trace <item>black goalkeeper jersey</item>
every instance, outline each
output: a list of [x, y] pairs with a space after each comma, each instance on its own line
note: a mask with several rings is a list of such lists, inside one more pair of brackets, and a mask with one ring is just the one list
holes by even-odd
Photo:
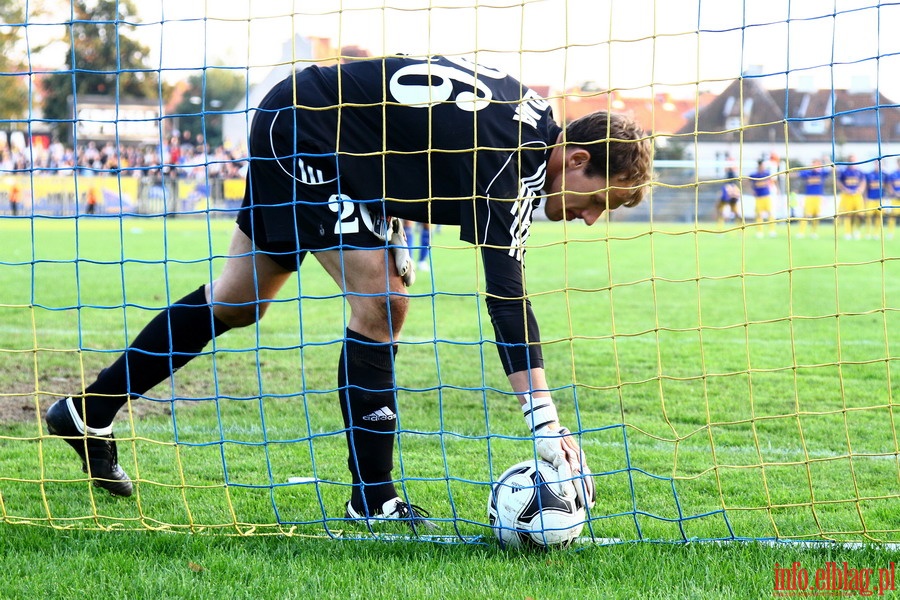
[[[506, 74], [459, 58], [435, 57], [420, 59], [399, 56], [328, 67], [312, 66], [287, 78], [273, 89], [261, 105], [262, 111], [295, 105], [292, 131], [277, 131], [277, 135], [291, 135], [300, 157], [335, 157], [339, 192], [357, 202], [385, 203], [386, 214], [415, 221], [460, 226], [460, 239], [482, 246], [488, 306], [506, 373], [542, 366], [538, 328], [524, 290], [524, 246], [545, 179], [546, 161], [562, 129], [554, 122], [549, 104], [534, 92]], [[267, 230], [293, 226], [290, 217], [265, 222]]]
[[298, 152], [336, 153], [342, 193], [358, 201], [385, 199], [389, 215], [422, 222], [460, 225], [460, 239], [472, 243], [506, 247], [519, 259], [544, 179], [548, 145], [554, 144], [561, 129], [554, 121], [548, 103], [512, 77], [465, 60], [434, 57], [424, 60], [397, 56], [330, 67], [310, 67], [281, 82], [281, 94], [294, 98]]

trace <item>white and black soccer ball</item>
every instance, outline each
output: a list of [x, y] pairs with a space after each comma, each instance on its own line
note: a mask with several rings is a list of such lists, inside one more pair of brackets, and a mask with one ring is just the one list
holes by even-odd
[[574, 493], [574, 486], [570, 482], [572, 493], [560, 494], [555, 483], [560, 479], [553, 465], [545, 461], [532, 459], [517, 464], [507, 469], [493, 485], [488, 504], [489, 523], [502, 546], [517, 547], [525, 546], [538, 547], [563, 546], [569, 544], [581, 534], [585, 521], [585, 508]]

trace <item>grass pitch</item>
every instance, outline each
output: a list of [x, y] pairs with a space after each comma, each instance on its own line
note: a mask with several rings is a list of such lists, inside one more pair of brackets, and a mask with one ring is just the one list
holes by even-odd
[[[124, 570], [153, 590], [155, 578], [139, 565], [159, 544], [173, 554], [170, 576], [195, 583], [208, 575], [220, 567], [233, 558], [255, 566], [260, 582], [272, 568], [299, 578], [293, 559], [312, 562], [323, 585], [336, 586], [360, 555], [383, 555], [393, 573], [412, 560], [425, 573], [440, 563], [448, 569], [443, 589], [477, 578], [479, 591], [508, 576], [513, 597], [559, 595], [559, 583], [594, 573], [583, 589], [611, 596], [653, 595], [654, 583], [669, 581], [669, 588], [743, 598], [747, 589], [771, 593], [771, 568], [797, 555], [812, 566], [848, 549], [805, 550], [796, 545], [698, 549], [649, 544], [590, 547], [540, 558], [507, 555], [494, 547], [484, 514], [489, 485], [508, 466], [531, 455], [530, 442], [496, 355], [477, 253], [446, 227], [433, 237], [432, 270], [419, 273], [397, 361], [401, 429], [395, 472], [414, 503], [428, 507], [446, 535], [487, 545], [432, 546], [419, 543], [321, 540], [315, 537], [367, 538], [372, 534], [341, 520], [347, 496], [345, 454], [336, 390], [336, 365], [347, 314], [333, 284], [311, 258], [258, 326], [222, 335], [212, 353], [198, 358], [119, 416], [120, 461], [139, 484], [134, 499], [114, 499], [89, 487], [67, 445], [46, 435], [40, 412], [57, 397], [75, 392], [118, 354], [156, 312], [219, 273], [232, 227], [228, 220], [0, 220], [0, 289], [4, 290], [0, 306], [1, 401], [20, 416], [0, 423], [0, 512], [5, 544], [16, 534], [23, 542], [7, 550], [77, 567], [88, 555], [56, 556], [75, 539], [115, 563], [105, 545], [125, 546], [138, 558]], [[601, 498], [584, 533], [598, 539], [668, 541], [737, 538], [898, 542], [900, 464], [893, 392], [900, 242], [872, 240], [846, 241], [824, 226], [820, 239], [796, 239], [783, 224], [776, 238], [756, 239], [754, 228], [720, 231], [711, 226], [535, 223], [529, 246], [526, 279], [545, 345], [548, 375], [565, 426], [580, 431]], [[849, 555], [858, 566], [880, 568], [892, 554], [876, 545]], [[272, 573], [270, 596], [292, 597]], [[42, 583], [23, 578], [16, 589], [40, 591]], [[677, 574], [664, 574], [666, 561], [678, 563]], [[617, 572], [631, 583], [609, 584]], [[170, 531], [203, 535], [168, 537]]]

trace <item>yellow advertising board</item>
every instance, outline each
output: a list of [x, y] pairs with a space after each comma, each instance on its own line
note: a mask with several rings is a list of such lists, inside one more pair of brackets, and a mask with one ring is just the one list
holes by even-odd
[[[243, 198], [245, 183], [243, 179], [231, 179], [215, 181], [179, 179], [166, 181], [165, 190], [160, 179], [122, 175], [49, 175], [12, 174], [0, 177], [0, 196], [6, 205], [12, 197], [18, 197], [22, 213], [32, 212], [58, 214], [74, 213], [75, 203], [84, 210], [90, 197], [96, 202], [96, 211], [103, 213], [136, 212], [147, 212], [138, 208], [147, 203], [159, 205], [167, 204], [170, 210], [195, 211], [222, 204], [238, 206]], [[0, 205], [0, 213], [7, 207]]]

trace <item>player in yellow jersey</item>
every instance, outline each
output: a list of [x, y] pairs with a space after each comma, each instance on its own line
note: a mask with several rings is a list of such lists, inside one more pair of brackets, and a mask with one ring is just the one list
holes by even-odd
[[900, 209], [900, 159], [898, 159], [898, 169], [885, 175], [885, 183], [888, 196], [890, 200], [887, 212], [887, 218], [888, 228], [887, 239], [893, 239], [896, 229], [896, 224]]
[[[774, 178], [768, 169], [766, 168], [763, 160], [759, 160], [757, 164], [757, 170], [749, 176], [756, 203], [755, 205], [756, 223], [761, 226], [764, 222], [768, 224], [769, 235], [773, 238], [776, 234], [776, 229], [772, 202], [773, 192], [777, 190]], [[763, 237], [764, 233], [761, 227], [757, 232], [757, 237]]]
[[840, 193], [839, 208], [837, 215], [843, 222], [844, 233], [845, 239], [859, 239], [860, 235], [859, 228], [859, 222], [863, 214], [864, 208], [863, 192], [865, 177], [861, 170], [857, 168], [855, 163], [856, 159], [855, 155], [850, 155], [846, 166], [839, 171], [837, 180], [838, 188]]
[[881, 169], [880, 160], [876, 160], [872, 171], [865, 174], [865, 209], [864, 218], [866, 226], [866, 235], [868, 239], [874, 239], [879, 237], [883, 234], [882, 205], [889, 203], [888, 193], [884, 175]]
[[717, 203], [717, 222], [720, 228], [724, 227], [725, 222], [726, 208], [730, 214], [738, 221], [742, 219], [739, 206], [741, 195], [741, 191], [740, 186], [737, 181], [737, 175], [733, 168], [729, 168], [726, 173], [726, 180], [722, 185]]
[[808, 225], [811, 229], [811, 237], [818, 238], [819, 219], [821, 211], [822, 198], [824, 194], [824, 187], [828, 172], [822, 166], [822, 160], [814, 159], [810, 167], [801, 171], [799, 175], [803, 186], [804, 201], [803, 206], [803, 218], [800, 223], [798, 237], [805, 237]]

